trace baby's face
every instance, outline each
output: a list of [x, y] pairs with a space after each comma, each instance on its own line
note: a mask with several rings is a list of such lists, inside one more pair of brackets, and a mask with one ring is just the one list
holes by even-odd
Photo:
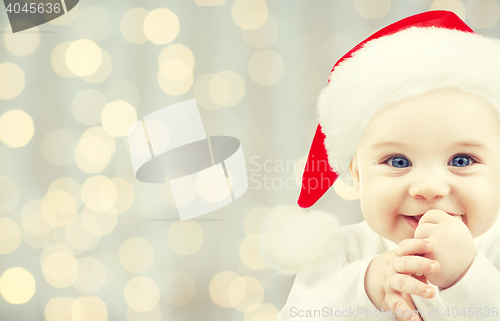
[[378, 234], [398, 244], [404, 239], [413, 238], [419, 216], [431, 209], [439, 209], [460, 219], [467, 225], [473, 237], [477, 237], [487, 231], [495, 221], [500, 210], [500, 123], [497, 113], [493, 107], [480, 98], [454, 89], [447, 89], [428, 93], [423, 96], [388, 105], [376, 114], [367, 127], [362, 140], [351, 165], [351, 172], [360, 196], [362, 213], [369, 226]]

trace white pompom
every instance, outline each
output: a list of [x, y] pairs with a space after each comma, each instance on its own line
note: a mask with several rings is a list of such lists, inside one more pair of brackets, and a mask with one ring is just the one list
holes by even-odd
[[320, 267], [333, 259], [338, 250], [338, 238], [337, 230], [339, 226], [339, 220], [332, 214], [317, 210], [306, 210], [296, 206], [279, 206], [272, 210], [263, 220], [260, 228], [259, 239], [259, 250], [261, 255], [266, 262], [280, 273], [290, 275], [302, 271]]

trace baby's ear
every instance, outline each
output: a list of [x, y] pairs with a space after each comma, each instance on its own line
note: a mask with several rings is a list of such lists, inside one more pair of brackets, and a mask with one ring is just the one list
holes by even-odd
[[350, 172], [353, 179], [353, 184], [355, 189], [358, 193], [359, 195], [359, 169], [357, 160], [357, 156], [355, 153], [350, 164]]

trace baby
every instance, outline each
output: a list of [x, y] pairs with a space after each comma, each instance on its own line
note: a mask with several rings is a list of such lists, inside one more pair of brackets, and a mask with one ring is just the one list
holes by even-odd
[[[401, 20], [379, 31], [349, 52], [336, 64], [329, 78], [329, 85], [321, 92], [318, 102], [320, 124], [313, 142], [304, 174], [299, 206], [309, 207], [324, 194], [338, 177], [347, 183], [351, 177], [359, 196], [364, 222], [337, 228], [334, 216], [316, 211], [304, 213], [299, 209], [279, 207], [264, 224], [267, 235], [261, 237], [260, 244], [264, 257], [284, 273], [297, 273], [287, 303], [278, 316], [278, 321], [295, 320], [489, 320], [500, 320], [500, 223], [497, 219], [500, 209], [500, 41], [475, 34], [453, 13], [445, 11], [430, 11]], [[321, 169], [321, 160], [326, 160], [331, 168]], [[299, 220], [292, 226], [289, 220]]]
[[[365, 279], [365, 290], [373, 304], [380, 310], [410, 310], [408, 305], [398, 293], [414, 294], [426, 298], [435, 297], [435, 288], [426, 284], [426, 280], [444, 290], [453, 286], [465, 276], [476, 256], [476, 250], [473, 239], [483, 234], [492, 227], [500, 210], [500, 123], [497, 111], [479, 97], [453, 89], [432, 91], [418, 98], [407, 100], [387, 106], [372, 119], [365, 132], [352, 163], [351, 172], [360, 195], [361, 207], [365, 219], [370, 228], [379, 235], [399, 245], [396, 249], [375, 257], [368, 267]], [[361, 168], [360, 163], [368, 163], [375, 159], [377, 164]], [[500, 302], [494, 302], [496, 306], [500, 308]], [[423, 277], [414, 278], [412, 274]]]

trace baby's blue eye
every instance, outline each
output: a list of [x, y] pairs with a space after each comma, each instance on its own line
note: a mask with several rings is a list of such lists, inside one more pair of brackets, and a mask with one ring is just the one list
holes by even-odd
[[409, 160], [404, 157], [398, 156], [399, 157], [395, 157], [389, 160], [389, 163], [393, 166], [397, 168], [401, 168], [408, 167], [410, 164]]
[[452, 166], [460, 167], [464, 167], [469, 165], [471, 162], [471, 158], [466, 156], [461, 155], [459, 156], [455, 156], [452, 160]]

